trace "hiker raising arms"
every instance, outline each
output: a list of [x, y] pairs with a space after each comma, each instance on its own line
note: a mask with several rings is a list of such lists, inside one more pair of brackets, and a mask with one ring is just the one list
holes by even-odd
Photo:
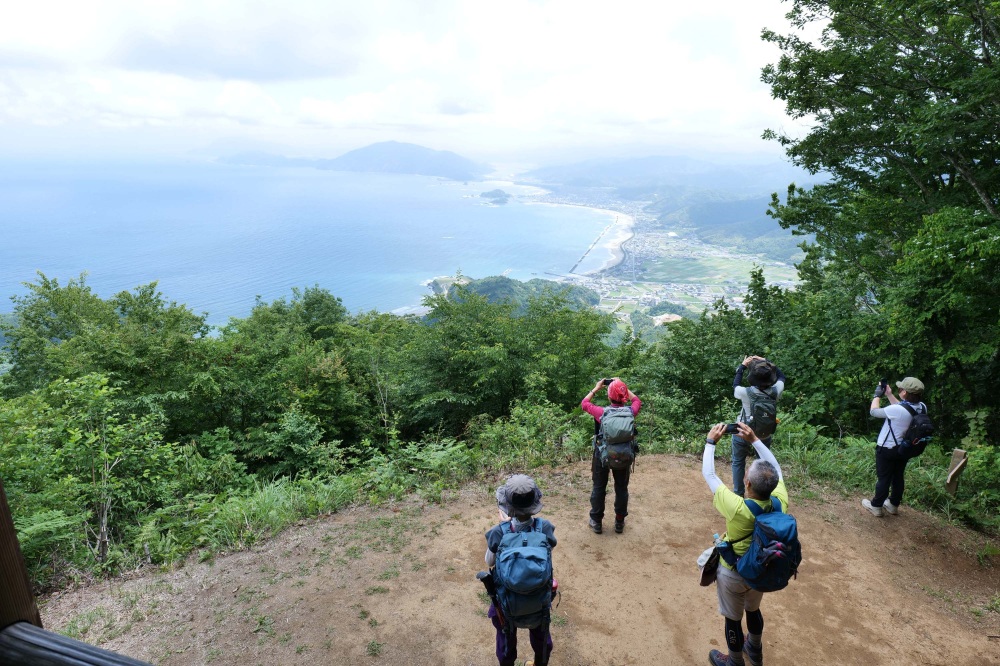
[[[784, 373], [774, 364], [761, 356], [748, 356], [737, 366], [733, 384], [735, 398], [741, 400], [741, 410], [737, 422], [749, 424], [766, 448], [771, 449], [772, 437], [776, 424], [776, 403], [784, 389], [786, 379]], [[746, 458], [750, 450], [750, 445], [742, 437], [732, 435], [732, 467], [733, 491], [740, 496], [744, 495], [744, 480]], [[745, 370], [747, 375], [748, 387], [742, 386]]]
[[491, 570], [487, 587], [492, 600], [488, 613], [496, 632], [496, 653], [500, 666], [514, 666], [517, 656], [517, 628], [528, 628], [530, 644], [534, 652], [534, 661], [527, 661], [525, 666], [547, 666], [553, 645], [549, 629], [553, 582], [551, 552], [557, 543], [554, 524], [545, 519], [532, 517], [542, 509], [542, 493], [533, 479], [522, 473], [510, 477], [496, 492], [500, 523], [485, 533], [487, 548], [484, 560]]
[[[581, 402], [581, 408], [595, 418], [595, 432], [592, 465], [592, 487], [589, 526], [597, 534], [601, 534], [609, 475], [613, 475], [615, 496], [615, 532], [620, 534], [624, 531], [625, 519], [628, 514], [629, 484], [632, 464], [637, 448], [635, 444], [635, 419], [641, 408], [641, 401], [620, 378], [600, 379]], [[607, 408], [595, 405], [590, 400], [605, 387], [611, 405]]]
[[[753, 532], [755, 517], [746, 502], [754, 502], [764, 510], [772, 510], [772, 497], [778, 499], [783, 511], [787, 512], [788, 494], [779, 465], [773, 454], [745, 423], [737, 423], [739, 437], [752, 446], [759, 457], [746, 472], [744, 480], [746, 499], [729, 489], [715, 474], [715, 445], [725, 432], [726, 424], [716, 424], [708, 433], [703, 454], [702, 469], [703, 475], [713, 495], [713, 505], [725, 519], [726, 531], [722, 538], [731, 543], [736, 556], [746, 553], [750, 546], [750, 539], [743, 538]], [[760, 608], [763, 592], [751, 588], [747, 583], [724, 559], [720, 559], [716, 576], [719, 613], [725, 617], [725, 632], [728, 656], [717, 650], [710, 650], [709, 661], [715, 666], [748, 664], [755, 666], [762, 664], [762, 634], [764, 623]], [[743, 615], [746, 614], [748, 635], [745, 641], [742, 625]]]
[[[915, 415], [927, 413], [926, 405], [921, 401], [924, 389], [923, 382], [913, 377], [906, 377], [895, 384], [900, 390], [899, 400], [893, 395], [892, 387], [885, 383], [880, 383], [876, 389], [870, 405], [870, 413], [872, 417], [885, 419], [877, 440], [876, 453], [876, 469], [877, 479], [874, 497], [870, 500], [864, 498], [861, 502], [862, 506], [877, 517], [882, 517], [885, 512], [896, 515], [903, 496], [905, 470], [908, 460], [897, 455], [901, 441]], [[885, 395], [891, 405], [881, 408], [881, 398]]]

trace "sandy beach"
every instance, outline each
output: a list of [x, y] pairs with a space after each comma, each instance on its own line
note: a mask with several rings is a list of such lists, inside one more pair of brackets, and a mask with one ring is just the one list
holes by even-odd
[[587, 249], [574, 266], [567, 271], [567, 275], [591, 275], [613, 267], [620, 263], [624, 258], [623, 244], [634, 236], [633, 228], [635, 221], [633, 217], [624, 213], [608, 209], [596, 208], [579, 204], [543, 202], [524, 202], [529, 205], [564, 206], [571, 206], [588, 209], [607, 215], [610, 219], [609, 223]]

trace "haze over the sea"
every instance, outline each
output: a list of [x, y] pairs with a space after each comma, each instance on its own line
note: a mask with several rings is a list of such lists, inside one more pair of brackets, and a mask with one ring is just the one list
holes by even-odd
[[[473, 278], [505, 273], [521, 280], [567, 273], [614, 218], [609, 213], [578, 206], [531, 205], [516, 197], [504, 206], [490, 206], [480, 195], [498, 183], [458, 182], [420, 176], [190, 163], [136, 166], [0, 166], [0, 197], [5, 203], [4, 243], [0, 248], [0, 313], [13, 309], [9, 296], [26, 292], [21, 282], [33, 281], [37, 270], [64, 283], [87, 270], [87, 283], [103, 297], [157, 280], [165, 297], [209, 314], [209, 323], [222, 324], [231, 316], [247, 316], [258, 294], [268, 301], [291, 294], [291, 288], [318, 285], [341, 298], [350, 311], [374, 309], [388, 311], [418, 306], [428, 291], [427, 280], [459, 271]], [[601, 243], [576, 272], [596, 270], [613, 257]], [[513, 194], [530, 189], [499, 184]]]

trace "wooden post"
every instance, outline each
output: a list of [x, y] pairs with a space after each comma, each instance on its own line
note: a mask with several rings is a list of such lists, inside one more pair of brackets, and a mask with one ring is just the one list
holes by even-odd
[[11, 514], [1, 479], [0, 480], [0, 588], [3, 592], [0, 596], [0, 630], [17, 622], [27, 622], [41, 628], [42, 624], [39, 611], [33, 595], [30, 582], [18, 541]]
[[953, 452], [946, 481], [946, 491], [953, 496], [957, 493], [960, 474], [966, 468], [968, 456], [966, 450], [956, 449]]
[[36, 666], [40, 664], [51, 666], [150, 666], [149, 664], [42, 629], [40, 614], [31, 589], [30, 580], [23, 559], [3, 485], [0, 479], [0, 664], [7, 666]]

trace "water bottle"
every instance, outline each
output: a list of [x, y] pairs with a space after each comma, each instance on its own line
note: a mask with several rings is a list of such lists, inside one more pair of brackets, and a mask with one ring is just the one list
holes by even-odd
[[714, 543], [717, 548], [721, 548], [726, 546], [726, 541], [722, 539], [718, 533], [713, 534]]

